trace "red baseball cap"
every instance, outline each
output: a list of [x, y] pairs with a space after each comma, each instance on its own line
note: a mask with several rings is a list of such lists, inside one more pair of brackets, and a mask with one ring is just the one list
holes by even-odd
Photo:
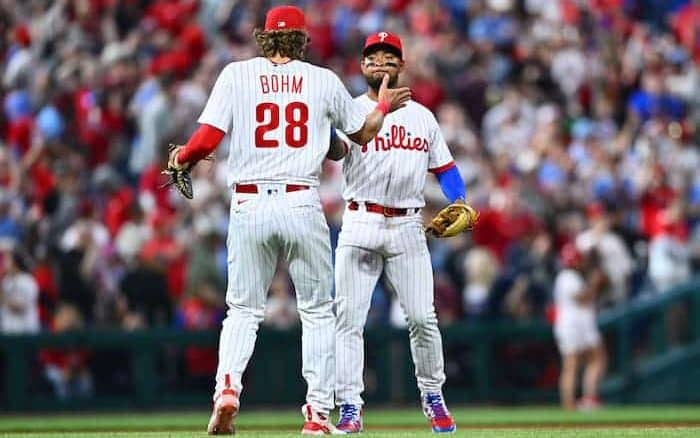
[[402, 54], [403, 52], [401, 39], [397, 35], [384, 31], [371, 34], [366, 38], [364, 48], [362, 53], [365, 57], [370, 50], [376, 46], [384, 45], [398, 51], [398, 56], [402, 58]]
[[14, 38], [21, 46], [26, 47], [30, 46], [32, 40], [31, 35], [29, 29], [26, 25], [21, 25], [14, 28]]
[[265, 31], [284, 30], [305, 30], [305, 19], [303, 11], [298, 7], [287, 5], [275, 7], [269, 10], [266, 15], [265, 27]]

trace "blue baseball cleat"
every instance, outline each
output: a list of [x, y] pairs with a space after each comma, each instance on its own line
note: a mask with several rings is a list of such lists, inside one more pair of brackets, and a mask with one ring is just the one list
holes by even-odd
[[446, 406], [441, 393], [426, 393], [423, 398], [422, 403], [424, 413], [431, 423], [432, 429], [434, 433], [454, 433], [456, 430], [456, 425]]
[[335, 429], [337, 429], [349, 433], [358, 433], [363, 431], [362, 411], [360, 406], [351, 404], [342, 404], [340, 407], [340, 417]]

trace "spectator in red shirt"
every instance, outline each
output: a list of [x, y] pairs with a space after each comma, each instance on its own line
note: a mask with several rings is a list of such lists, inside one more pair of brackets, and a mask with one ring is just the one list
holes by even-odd
[[[81, 348], [73, 348], [71, 349], [45, 349], [40, 351], [39, 358], [43, 366], [44, 375], [49, 382], [56, 396], [61, 399], [90, 397], [94, 389], [92, 374], [89, 365], [91, 352]], [[51, 332], [60, 333], [82, 329], [85, 325], [76, 307], [66, 304], [62, 304], [57, 309], [51, 325]]]
[[142, 260], [153, 260], [157, 259], [163, 266], [167, 281], [168, 288], [168, 292], [174, 303], [182, 296], [185, 285], [185, 276], [187, 256], [183, 247], [175, 238], [174, 234], [175, 220], [174, 216], [165, 212], [156, 212], [151, 220], [153, 235], [151, 239], [145, 243], [141, 250], [141, 256]]

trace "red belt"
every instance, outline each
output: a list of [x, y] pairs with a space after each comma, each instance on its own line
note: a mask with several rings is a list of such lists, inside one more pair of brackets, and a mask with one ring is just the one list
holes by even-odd
[[[237, 193], [244, 193], [255, 194], [259, 192], [257, 184], [236, 184], [233, 190]], [[309, 189], [310, 187], [306, 185], [290, 184], [285, 185], [285, 192], [292, 192]]]
[[[386, 217], [397, 217], [404, 216], [409, 214], [409, 210], [413, 210], [415, 209], [401, 208], [397, 208], [389, 207], [369, 202], [364, 202], [364, 205], [367, 212], [375, 213], [384, 215]], [[359, 209], [359, 205], [356, 201], [351, 201], [348, 206], [349, 209], [355, 211]]]

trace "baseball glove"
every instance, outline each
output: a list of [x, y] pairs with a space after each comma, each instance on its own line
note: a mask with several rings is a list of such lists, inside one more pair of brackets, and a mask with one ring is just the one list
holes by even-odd
[[452, 237], [462, 232], [471, 230], [479, 218], [479, 213], [469, 205], [460, 203], [454, 203], [440, 210], [426, 228], [426, 233], [432, 236], [441, 238]]
[[183, 146], [179, 145], [169, 144], [169, 157], [167, 167], [162, 173], [169, 176], [169, 180], [161, 187], [165, 188], [174, 185], [183, 196], [188, 199], [193, 199], [193, 194], [192, 181], [190, 173], [193, 166], [189, 163], [179, 164], [176, 159], [178, 153]]

